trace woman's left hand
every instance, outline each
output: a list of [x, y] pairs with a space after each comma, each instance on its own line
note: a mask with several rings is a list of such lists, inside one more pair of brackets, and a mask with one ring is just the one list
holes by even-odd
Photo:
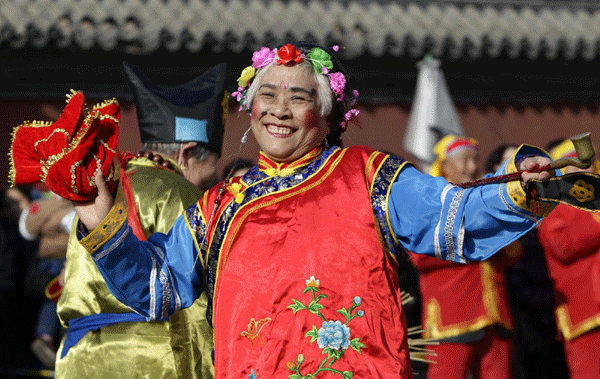
[[[522, 170], [535, 170], [536, 168], [548, 165], [551, 161], [550, 159], [545, 157], [539, 156], [532, 156], [524, 159], [521, 163], [519, 169]], [[555, 172], [552, 168], [550, 171], [532, 172], [523, 172], [521, 176], [522, 183], [525, 184], [532, 179], [543, 181], [555, 176]]]

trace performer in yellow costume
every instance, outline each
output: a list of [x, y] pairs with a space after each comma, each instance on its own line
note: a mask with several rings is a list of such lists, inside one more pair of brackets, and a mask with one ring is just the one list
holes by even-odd
[[[206, 297], [199, 298], [192, 306], [165, 321], [148, 322], [112, 296], [91, 257], [77, 240], [75, 233], [71, 233], [66, 263], [65, 284], [58, 302], [59, 317], [68, 331], [57, 352], [56, 378], [213, 378], [214, 372], [211, 355], [213, 346], [212, 330], [205, 318]], [[168, 231], [180, 213], [200, 198], [202, 190], [213, 184], [216, 173], [216, 163], [221, 151], [226, 106], [223, 110], [225, 64], [217, 65], [193, 81], [181, 86], [167, 89], [152, 85], [140, 72], [125, 64], [135, 97], [142, 141], [146, 152], [123, 155], [139, 217], [139, 223], [145, 235]], [[191, 104], [176, 102], [177, 98], [188, 98]], [[207, 89], [212, 95], [206, 97]]]

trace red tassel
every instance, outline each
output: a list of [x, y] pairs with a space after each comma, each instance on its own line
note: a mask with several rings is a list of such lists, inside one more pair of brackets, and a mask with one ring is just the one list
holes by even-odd
[[[122, 185], [127, 202], [128, 210], [128, 220], [133, 232], [139, 240], [147, 240], [146, 236], [141, 225], [141, 224], [133, 193], [131, 182], [129, 177], [126, 173], [125, 167], [127, 160], [124, 158], [118, 150], [116, 155], [118, 159], [120, 168], [120, 181]], [[129, 158], [133, 156], [129, 153], [124, 153]]]

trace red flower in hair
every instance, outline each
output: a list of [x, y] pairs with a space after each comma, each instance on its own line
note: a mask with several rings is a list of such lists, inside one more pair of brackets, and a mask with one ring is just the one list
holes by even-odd
[[302, 54], [294, 45], [290, 44], [286, 44], [280, 48], [277, 52], [278, 56], [277, 64], [279, 65], [281, 64], [288, 65], [302, 62]]

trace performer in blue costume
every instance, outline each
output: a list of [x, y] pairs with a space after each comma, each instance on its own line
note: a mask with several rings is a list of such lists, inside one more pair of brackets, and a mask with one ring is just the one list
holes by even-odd
[[[354, 106], [356, 98], [333, 51], [309, 44], [285, 45], [277, 49], [262, 48], [253, 55], [253, 64], [242, 72], [235, 95], [251, 114], [251, 129], [261, 149], [258, 164], [241, 177], [232, 178], [209, 190], [198, 203], [184, 211], [168, 234], [154, 233], [147, 242], [136, 239], [127, 221], [127, 205], [121, 192], [112, 197], [100, 176], [95, 177], [100, 192], [94, 202], [76, 204], [80, 220], [80, 242], [91, 253], [113, 295], [149, 320], [164, 319], [193, 303], [204, 291], [208, 296], [207, 317], [214, 327], [216, 378], [336, 378], [412, 378], [405, 322], [395, 267], [396, 255], [403, 249], [457, 262], [485, 259], [532, 228], [537, 217], [528, 210], [523, 184], [531, 178], [546, 179], [555, 173], [522, 173], [522, 180], [465, 189], [424, 174], [405, 160], [361, 146], [341, 148], [338, 141], [349, 120], [358, 113]], [[514, 172], [550, 162], [541, 149], [522, 145], [496, 174]], [[541, 207], [537, 220], [553, 206]]]

